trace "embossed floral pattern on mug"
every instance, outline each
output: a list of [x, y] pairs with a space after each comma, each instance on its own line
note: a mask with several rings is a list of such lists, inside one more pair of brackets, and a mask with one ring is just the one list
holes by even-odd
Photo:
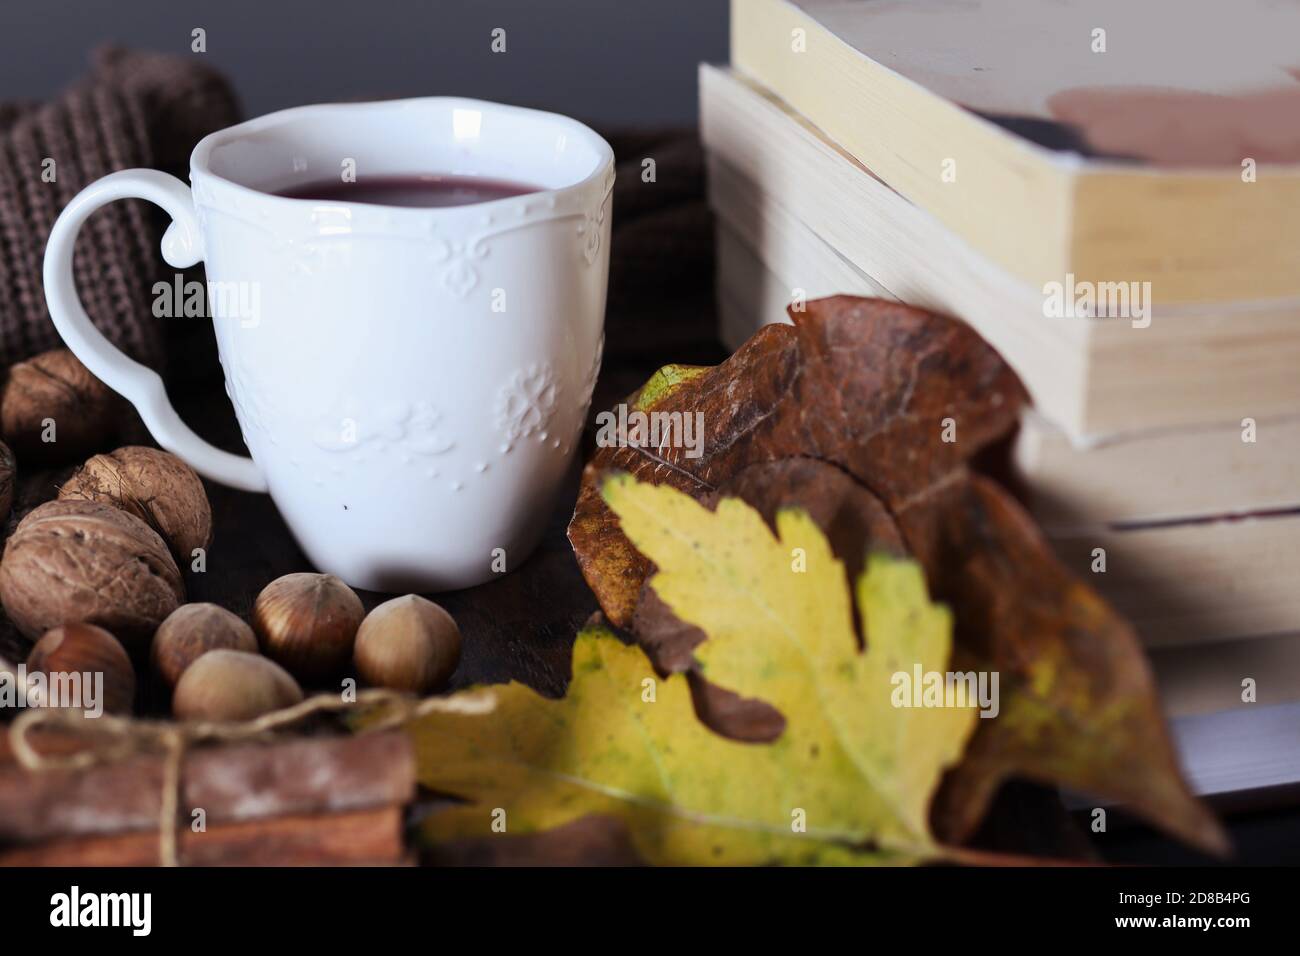
[[520, 439], [536, 435], [544, 440], [555, 412], [561, 388], [550, 365], [546, 363], [533, 363], [523, 369], [516, 371], [498, 391], [496, 407], [497, 424], [506, 443], [502, 451], [509, 451], [509, 446]]
[[439, 278], [444, 288], [457, 298], [463, 298], [477, 286], [480, 278], [479, 271], [474, 262], [488, 256], [488, 247], [483, 237], [478, 237], [466, 242], [452, 241], [436, 236], [432, 241], [430, 256], [431, 261], [441, 267]]
[[314, 444], [323, 451], [369, 457], [372, 452], [379, 455], [392, 455], [404, 463], [416, 456], [426, 457], [445, 454], [454, 448], [454, 442], [447, 433], [442, 414], [428, 402], [395, 400], [383, 404], [375, 410], [362, 413], [346, 405], [344, 413], [324, 415], [313, 424], [312, 437]]
[[578, 226], [578, 233], [582, 240], [582, 249], [584, 258], [588, 265], [593, 265], [599, 255], [601, 244], [601, 235], [606, 213], [603, 202], [594, 216], [589, 213], [585, 214], [583, 222]]
[[599, 337], [595, 351], [583, 382], [583, 388], [578, 409], [578, 417], [579, 429], [584, 423], [584, 419], [589, 409], [597, 383], [602, 364], [605, 339], [604, 331], [602, 330]]

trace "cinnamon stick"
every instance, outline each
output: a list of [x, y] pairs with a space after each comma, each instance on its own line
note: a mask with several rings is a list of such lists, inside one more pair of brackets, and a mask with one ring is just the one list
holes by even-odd
[[[361, 736], [297, 738], [265, 744], [243, 744], [194, 750], [186, 755], [182, 767], [179, 827], [188, 831], [195, 808], [203, 809], [208, 827], [266, 818], [337, 813], [409, 803], [415, 792], [414, 758], [408, 737], [398, 730]], [[76, 771], [52, 770], [32, 773], [12, 763], [0, 765], [0, 843], [37, 843], [58, 838], [158, 830], [164, 770], [162, 756], [150, 754]]]
[[[403, 840], [403, 808], [397, 805], [341, 813], [290, 816], [215, 825], [197, 834], [185, 826], [179, 836], [179, 860], [186, 866], [279, 866], [391, 864], [406, 862]], [[159, 860], [159, 835], [156, 831], [74, 837], [0, 850], [0, 866], [54, 866], [75, 867], [156, 865]]]

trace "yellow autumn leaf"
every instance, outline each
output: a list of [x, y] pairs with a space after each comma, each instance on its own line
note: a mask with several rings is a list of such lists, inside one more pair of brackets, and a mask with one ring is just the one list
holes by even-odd
[[658, 677], [641, 651], [598, 629], [583, 632], [575, 641], [572, 678], [565, 698], [552, 701], [515, 682], [495, 690], [498, 706], [489, 716], [432, 714], [413, 725], [422, 783], [468, 801], [431, 816], [424, 833], [431, 840], [538, 832], [593, 814], [619, 818], [643, 859], [656, 864], [911, 863], [942, 856], [925, 822], [930, 800], [944, 769], [959, 758], [977, 715], [970, 707], [896, 707], [895, 675], [945, 671], [951, 651], [951, 620], [946, 608], [930, 603], [919, 567], [912, 562], [873, 555], [857, 584], [856, 597], [868, 651], [859, 648], [846, 572], [815, 525], [802, 511], [780, 512], [775, 536], [755, 510], [737, 500], [723, 500], [712, 513], [683, 493], [620, 476], [605, 482], [604, 493], [629, 539], [660, 568], [650, 583], [680, 619], [702, 628], [709, 637], [695, 652], [708, 679], [726, 688], [774, 704], [785, 716], [785, 731], [771, 744], [740, 743], [718, 736], [697, 720], [685, 676]]

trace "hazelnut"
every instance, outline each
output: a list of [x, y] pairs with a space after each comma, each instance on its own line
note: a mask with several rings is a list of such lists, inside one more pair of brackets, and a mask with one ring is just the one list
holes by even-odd
[[292, 705], [303, 700], [302, 690], [292, 676], [274, 662], [257, 654], [227, 649], [216, 649], [202, 655], [180, 676], [173, 697], [173, 713], [178, 719], [223, 722], [245, 721]]
[[90, 624], [72, 623], [47, 631], [34, 645], [27, 659], [28, 674], [40, 673], [47, 676], [66, 675], [65, 679], [45, 688], [53, 699], [42, 702], [42, 707], [60, 703], [59, 698], [70, 691], [69, 686], [72, 680], [81, 679], [81, 702], [83, 706], [91, 702], [92, 685], [85, 684], [86, 675], [102, 675], [102, 706], [105, 713], [130, 714], [133, 708], [136, 685], [134, 670], [125, 649], [107, 630]]
[[210, 505], [201, 480], [195, 471], [177, 457], [161, 450], [140, 446], [129, 446], [90, 458], [59, 490], [59, 499], [96, 501], [121, 509], [145, 521], [167, 542], [178, 564], [185, 565], [193, 558], [195, 549], [206, 549], [210, 543], [212, 524]]
[[151, 658], [154, 669], [170, 687], [174, 687], [184, 671], [203, 654], [216, 649], [226, 649], [258, 653], [258, 642], [250, 626], [235, 614], [217, 605], [209, 603], [195, 603], [181, 606], [171, 613], [160, 625], [154, 636], [151, 648]]
[[357, 630], [364, 616], [364, 607], [355, 592], [336, 576], [316, 573], [292, 573], [272, 581], [258, 596], [252, 609], [253, 626], [264, 652], [302, 680], [316, 680], [330, 677], [343, 668], [351, 656]]
[[145, 523], [130, 514], [99, 503], [83, 501], [51, 501], [36, 508], [22, 520], [8, 540], [0, 566], [0, 600], [13, 623], [26, 636], [33, 637], [67, 622], [85, 622], [100, 625], [119, 637], [129, 651], [144, 650], [157, 625], [185, 599], [182, 577], [165, 544]]
[[[0, 433], [25, 465], [29, 462], [69, 462], [95, 451], [115, 432], [123, 409], [123, 401], [96, 377], [67, 349], [58, 349], [41, 354], [12, 366], [0, 394]], [[51, 434], [46, 427], [52, 421], [54, 430]]]
[[454, 619], [440, 605], [416, 595], [408, 595], [390, 600], [374, 608], [364, 619], [357, 633], [354, 655], [354, 661], [358, 674], [368, 684], [421, 694], [431, 691], [444, 683], [454, 671], [459, 660], [462, 638]]

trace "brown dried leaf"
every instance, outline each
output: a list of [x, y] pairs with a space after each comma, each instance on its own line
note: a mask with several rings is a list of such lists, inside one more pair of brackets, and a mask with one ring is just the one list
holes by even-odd
[[[940, 836], [957, 841], [971, 834], [1003, 780], [1016, 775], [1122, 800], [1157, 825], [1206, 850], [1222, 852], [1227, 844], [1218, 825], [1182, 782], [1159, 708], [1149, 667], [1130, 626], [1059, 564], [1031, 521], [997, 485], [969, 475], [967, 461], [1011, 430], [1025, 397], [1017, 378], [994, 351], [963, 324], [892, 303], [839, 296], [809, 303], [806, 313], [791, 313], [796, 326], [768, 326], [715, 370], [666, 368], [628, 402], [633, 409], [704, 413], [704, 455], [690, 460], [684, 448], [603, 447], [587, 467], [569, 535], [585, 577], [611, 621], [631, 628], [662, 670], [687, 670], [702, 633], [683, 624], [643, 586], [651, 567], [629, 544], [598, 493], [597, 478], [610, 470], [628, 471], [641, 480], [670, 485], [706, 501], [725, 493], [743, 498], [771, 520], [776, 509], [796, 505], [808, 511], [842, 559], [859, 567], [867, 549], [910, 550], [923, 562], [933, 595], [951, 605], [956, 615], [958, 667], [999, 671], [1003, 714], [981, 723], [962, 764], [949, 773], [933, 812]], [[751, 702], [715, 700], [716, 689], [698, 680], [696, 707], [720, 732], [760, 740], [774, 720]], [[956, 441], [943, 441], [944, 428], [955, 429]]]
[[[595, 478], [609, 470], [627, 471], [640, 480], [669, 485], [701, 499], [748, 465], [800, 455], [838, 464], [892, 508], [929, 489], [1012, 426], [1025, 393], [1018, 380], [993, 349], [963, 324], [900, 304], [838, 296], [809, 303], [806, 313], [795, 313], [796, 327], [774, 325], [763, 328], [718, 368], [684, 375], [672, 365], [659, 373], [627, 404], [643, 411], [686, 411], [703, 413], [705, 455], [692, 460], [684, 447], [649, 449], [628, 445], [601, 448], [587, 467], [569, 535], [584, 574], [610, 621], [627, 627], [649, 567], [620, 533], [615, 518], [600, 499]], [[955, 422], [958, 441], [939, 441], [945, 418]]]
[[956, 669], [999, 670], [1003, 684], [1002, 709], [998, 719], [981, 721], [961, 764], [949, 773], [933, 809], [938, 832], [956, 840], [971, 834], [1000, 783], [1013, 775], [1115, 798], [1172, 834], [1215, 854], [1228, 851], [1226, 837], [1205, 807], [1191, 796], [1181, 775], [1159, 704], [1148, 662], [1130, 625], [1061, 565], [1034, 524], [1004, 490], [984, 477], [949, 484], [934, 498], [896, 512], [909, 546], [925, 568], [934, 596], [953, 608], [956, 625]]

